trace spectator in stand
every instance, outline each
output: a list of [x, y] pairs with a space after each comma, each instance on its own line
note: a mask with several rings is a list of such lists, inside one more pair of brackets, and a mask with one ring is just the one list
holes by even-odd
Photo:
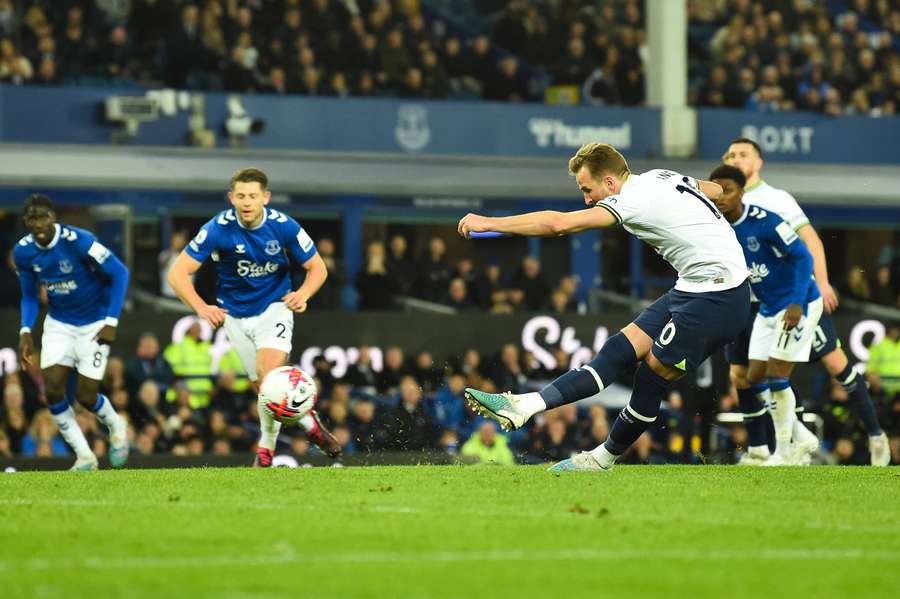
[[394, 289], [387, 271], [384, 246], [382, 242], [375, 241], [370, 243], [367, 248], [366, 265], [364, 269], [357, 277], [356, 287], [360, 298], [360, 310], [387, 310], [393, 308], [392, 301]]
[[410, 54], [404, 43], [403, 29], [396, 27], [389, 31], [381, 47], [379, 54], [379, 63], [386, 78], [385, 84], [389, 87], [395, 89], [400, 89], [402, 84], [413, 64]]
[[71, 455], [66, 443], [58, 433], [58, 428], [49, 411], [43, 408], [35, 413], [28, 431], [21, 440], [21, 454], [25, 456], [40, 457], [63, 456]]
[[507, 444], [506, 438], [502, 435], [498, 435], [495, 423], [491, 421], [483, 421], [476, 434], [473, 434], [463, 446], [460, 452], [463, 456], [474, 458], [478, 464], [487, 465], [514, 465], [514, 456]]
[[369, 395], [375, 395], [378, 390], [378, 375], [374, 371], [372, 365], [370, 348], [366, 346], [360, 346], [358, 350], [359, 354], [356, 362], [349, 367], [344, 379], [348, 384], [353, 386], [360, 392]]
[[15, 44], [11, 39], [5, 38], [0, 41], [0, 82], [18, 85], [28, 82], [32, 79], [34, 74], [31, 62], [24, 56], [19, 51]]
[[353, 402], [351, 409], [351, 413], [348, 417], [348, 423], [356, 450], [365, 453], [370, 453], [380, 450], [386, 442], [383, 430], [378, 427], [375, 402], [367, 399], [360, 399]]
[[550, 286], [543, 277], [539, 260], [531, 255], [523, 259], [521, 269], [510, 282], [510, 288], [521, 290], [524, 294], [524, 309], [535, 311], [542, 309], [548, 302], [550, 294]]
[[412, 368], [410, 373], [419, 383], [422, 389], [425, 394], [430, 394], [440, 388], [443, 383], [443, 373], [441, 368], [436, 364], [432, 353], [426, 351], [417, 354]]
[[125, 368], [125, 387], [130, 397], [136, 396], [140, 387], [145, 381], [150, 380], [155, 382], [164, 397], [174, 381], [174, 374], [169, 364], [160, 354], [160, 342], [154, 333], [146, 332], [140, 336], [135, 355], [127, 364]]
[[[171, 367], [176, 379], [183, 382], [189, 398], [189, 404], [193, 409], [206, 407], [209, 403], [213, 384], [211, 380], [212, 371], [211, 343], [202, 340], [200, 322], [195, 322], [188, 330], [181, 342], [169, 344], [162, 355]], [[166, 398], [170, 402], [176, 400], [177, 396], [176, 390], [170, 388], [167, 393]]]
[[167, 281], [167, 274], [173, 264], [187, 244], [188, 240], [188, 236], [186, 232], [182, 231], [177, 231], [172, 234], [169, 248], [159, 253], [158, 260], [158, 264], [160, 276], [160, 288], [162, 296], [173, 298], [177, 298], [177, 296]]
[[584, 41], [579, 37], [572, 37], [568, 42], [565, 55], [553, 69], [553, 85], [570, 85], [581, 86], [593, 70], [594, 66], [587, 55]]
[[518, 60], [508, 55], [499, 62], [499, 72], [494, 74], [483, 82], [482, 98], [486, 100], [513, 102], [522, 102], [529, 99], [528, 84], [520, 70]]
[[402, 349], [397, 346], [390, 346], [385, 350], [383, 368], [378, 378], [378, 389], [379, 393], [389, 395], [396, 393], [401, 381], [403, 377], [409, 374], [404, 362], [404, 357]]
[[861, 301], [871, 301], [871, 290], [862, 267], [858, 266], [853, 266], [848, 272], [846, 283], [840, 291], [843, 296], [849, 298]]
[[335, 245], [331, 238], [325, 237], [316, 241], [316, 247], [328, 270], [328, 283], [316, 294], [315, 301], [317, 307], [321, 309], [338, 309], [341, 305], [341, 294], [346, 281], [346, 275], [343, 264], [336, 256]]
[[900, 307], [900, 298], [898, 298], [898, 291], [897, 287], [892, 280], [890, 267], [885, 265], [877, 268], [874, 281], [872, 287], [872, 301], [885, 306]]
[[466, 378], [461, 373], [455, 373], [448, 377], [446, 384], [438, 390], [434, 397], [425, 402], [426, 409], [434, 422], [444, 431], [450, 430], [457, 433], [457, 439], [467, 432], [468, 418], [463, 395], [466, 384]]
[[418, 291], [417, 296], [430, 301], [438, 302], [443, 301], [450, 278], [450, 269], [446, 257], [446, 246], [444, 240], [438, 237], [433, 237], [429, 242], [428, 251], [418, 266], [417, 287]]
[[900, 393], [900, 323], [894, 322], [888, 324], [885, 337], [878, 343], [873, 345], [870, 349], [870, 355], [866, 370], [866, 374], [874, 396], [882, 396], [889, 401]]
[[382, 422], [382, 428], [387, 432], [386, 449], [404, 451], [421, 451], [432, 447], [434, 440], [434, 425], [421, 403], [422, 397], [422, 389], [414, 378], [406, 375], [400, 382], [400, 395], [397, 405], [385, 413]]
[[468, 297], [468, 291], [466, 283], [462, 278], [457, 277], [451, 280], [449, 286], [447, 304], [451, 307], [461, 312], [467, 312], [475, 309], [475, 305], [471, 303]]
[[527, 380], [521, 368], [519, 349], [515, 344], [507, 344], [502, 347], [499, 356], [499, 362], [493, 369], [490, 377], [497, 388], [514, 393], [521, 393]]
[[134, 400], [129, 402], [127, 414], [133, 427], [138, 430], [143, 429], [145, 425], [152, 423], [158, 425], [161, 431], [166, 425], [166, 417], [165, 408], [161, 402], [161, 389], [153, 379], [146, 379], [139, 387], [133, 396]]
[[478, 304], [483, 310], [490, 310], [494, 304], [494, 294], [505, 290], [505, 286], [501, 278], [501, 270], [499, 265], [495, 262], [489, 262], [482, 274], [477, 280], [475, 284], [476, 291], [475, 293]]
[[410, 257], [407, 250], [407, 243], [406, 238], [401, 235], [395, 235], [390, 239], [389, 246], [389, 253], [386, 261], [387, 267], [388, 275], [391, 280], [391, 284], [398, 294], [403, 295], [411, 295], [412, 293], [416, 278], [416, 266], [414, 262]]

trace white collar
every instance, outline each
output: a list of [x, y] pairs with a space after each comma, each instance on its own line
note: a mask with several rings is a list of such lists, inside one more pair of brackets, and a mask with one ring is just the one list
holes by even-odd
[[58, 242], [61, 235], [61, 227], [59, 223], [54, 224], [55, 229], [55, 233], [51, 241], [48, 245], [42, 246], [35, 237], [35, 244], [39, 249], [44, 250], [48, 250], [54, 248]]
[[732, 227], [735, 227], [739, 225], [746, 219], [749, 209], [749, 204], [744, 204], [744, 210], [740, 218], [732, 224]]
[[241, 218], [237, 216], [237, 212], [234, 208], [235, 220], [240, 227], [246, 230], [256, 230], [262, 227], [266, 223], [267, 219], [267, 214], [268, 210], [266, 206], [264, 206], [263, 217], [259, 225], [252, 227], [247, 227], [243, 225], [240, 219]]

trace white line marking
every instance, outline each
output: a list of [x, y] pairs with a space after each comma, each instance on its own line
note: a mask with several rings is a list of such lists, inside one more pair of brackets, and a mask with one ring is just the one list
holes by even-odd
[[814, 561], [857, 560], [896, 561], [897, 551], [862, 549], [844, 549], [790, 548], [743, 551], [729, 547], [702, 551], [686, 549], [657, 550], [647, 549], [583, 549], [548, 551], [542, 550], [447, 551], [443, 552], [372, 552], [294, 555], [290, 552], [264, 556], [251, 554], [243, 556], [193, 555], [180, 557], [164, 556], [90, 558], [55, 558], [0, 561], [0, 570], [23, 571], [107, 569], [153, 569], [261, 566], [280, 564], [307, 565], [311, 564], [338, 565], [360, 564], [484, 562], [535, 561], [594, 561], [598, 560], [647, 559], [686, 561]]

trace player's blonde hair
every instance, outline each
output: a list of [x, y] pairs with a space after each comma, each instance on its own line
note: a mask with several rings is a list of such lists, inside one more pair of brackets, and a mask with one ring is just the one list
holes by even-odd
[[231, 179], [230, 184], [231, 189], [233, 190], [236, 183], [241, 182], [247, 183], [256, 182], [260, 184], [262, 191], [266, 191], [268, 184], [268, 176], [261, 170], [254, 167], [241, 169], [234, 173]]
[[612, 145], [593, 142], [582, 146], [570, 160], [568, 166], [570, 174], [575, 176], [582, 167], [586, 167], [592, 176], [597, 179], [607, 175], [613, 175], [620, 178], [626, 177], [630, 172], [625, 158]]

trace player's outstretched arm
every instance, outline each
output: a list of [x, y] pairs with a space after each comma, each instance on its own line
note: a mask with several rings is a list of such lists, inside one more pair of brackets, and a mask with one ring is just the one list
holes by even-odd
[[830, 284], [828, 275], [827, 264], [823, 244], [815, 229], [809, 223], [797, 229], [797, 233], [812, 255], [814, 267], [814, 275], [822, 297], [825, 310], [829, 313], [833, 312], [839, 305], [839, 300], [836, 293]]
[[194, 259], [182, 251], [167, 274], [167, 280], [180, 299], [213, 327], [217, 327], [224, 323], [228, 311], [216, 306], [207, 304], [197, 293], [190, 276], [198, 271], [202, 263]]
[[589, 208], [571, 212], [541, 211], [506, 217], [487, 217], [469, 213], [458, 222], [458, 233], [468, 239], [473, 232], [495, 231], [501, 233], [529, 236], [557, 236], [574, 233], [590, 229], [608, 227], [617, 224], [617, 220], [609, 210]]
[[299, 289], [285, 295], [282, 299], [288, 308], [295, 312], [301, 313], [306, 310], [308, 300], [320, 289], [325, 282], [328, 276], [327, 267], [319, 254], [317, 252], [302, 265], [306, 271], [306, 275], [303, 283]]

